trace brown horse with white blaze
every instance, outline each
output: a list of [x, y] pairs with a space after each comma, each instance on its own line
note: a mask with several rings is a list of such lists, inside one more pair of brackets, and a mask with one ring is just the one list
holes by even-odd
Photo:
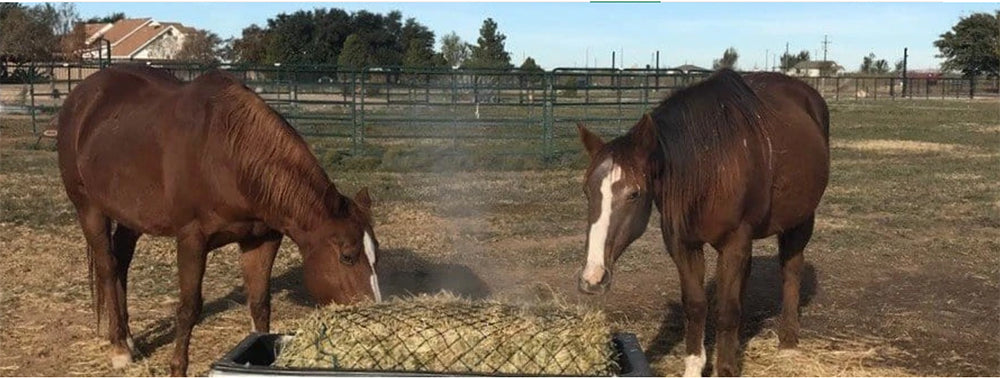
[[174, 376], [187, 374], [189, 338], [202, 308], [202, 283], [208, 251], [236, 242], [242, 250], [240, 260], [254, 331], [269, 332], [270, 314], [269, 277], [281, 240], [286, 234], [298, 245], [303, 258], [304, 284], [317, 303], [347, 303], [367, 299], [381, 299], [375, 269], [377, 245], [371, 225], [371, 200], [365, 188], [352, 200], [340, 194], [305, 143], [287, 122], [234, 77], [221, 71], [211, 71], [186, 84], [165, 71], [145, 67], [121, 66], [102, 70], [83, 81], [69, 94], [58, 116], [58, 145], [59, 164], [67, 195], [75, 207], [88, 247], [91, 283], [100, 328], [102, 311], [107, 313], [112, 365], [119, 368], [131, 362], [134, 350], [126, 307], [127, 275], [138, 237], [144, 234], [176, 237], [180, 300], [176, 316], [176, 342], [170, 371]]
[[645, 231], [653, 203], [660, 212], [664, 245], [678, 268], [685, 316], [686, 359], [685, 376], [701, 376], [705, 365], [704, 334], [708, 303], [704, 287], [704, 244], [711, 244], [719, 253], [716, 276], [718, 292], [717, 362], [715, 366], [718, 375], [737, 375], [738, 333], [741, 321], [743, 299], [750, 270], [752, 240], [778, 235], [783, 288], [779, 348], [794, 348], [798, 344], [800, 275], [804, 264], [803, 250], [812, 236], [815, 211], [826, 188], [829, 174], [829, 114], [822, 96], [803, 82], [780, 74], [755, 73], [742, 76], [730, 70], [721, 70], [705, 81], [674, 93], [638, 122], [627, 134], [606, 143], [581, 125], [577, 126], [591, 161], [585, 175], [585, 190], [589, 203], [589, 233], [587, 241], [587, 262], [579, 278], [580, 291], [590, 294], [603, 293], [610, 287], [613, 265], [625, 249]]

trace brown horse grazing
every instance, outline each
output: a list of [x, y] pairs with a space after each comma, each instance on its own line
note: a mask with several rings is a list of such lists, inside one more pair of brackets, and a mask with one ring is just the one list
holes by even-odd
[[822, 97], [805, 83], [780, 74], [758, 73], [741, 76], [730, 70], [722, 70], [703, 82], [677, 92], [644, 116], [628, 133], [607, 143], [578, 124], [581, 139], [592, 160], [585, 174], [585, 191], [589, 199], [589, 229], [587, 263], [579, 278], [579, 290], [589, 294], [605, 292], [610, 285], [613, 265], [627, 246], [645, 231], [653, 202], [660, 211], [664, 243], [678, 269], [682, 288], [682, 300], [686, 317], [686, 376], [700, 376], [705, 365], [704, 332], [708, 306], [705, 292], [703, 244], [711, 244], [719, 253], [717, 274], [718, 294], [717, 374], [735, 376], [742, 301], [749, 272], [752, 240], [778, 234], [783, 285], [783, 305], [779, 335], [781, 349], [797, 346], [800, 273], [804, 265], [803, 251], [813, 231], [815, 210], [827, 185], [829, 171], [828, 110]]
[[348, 303], [366, 298], [380, 299], [375, 268], [377, 246], [371, 224], [371, 200], [365, 188], [352, 200], [340, 194], [302, 139], [283, 118], [268, 107], [263, 100], [227, 73], [212, 70], [186, 85], [167, 72], [144, 67], [119, 66], [100, 71], [84, 80], [69, 94], [59, 114], [57, 142], [61, 175], [69, 198], [74, 205], [87, 243], [91, 282], [100, 327], [102, 306], [108, 317], [112, 364], [117, 368], [131, 362], [133, 349], [126, 304], [127, 273], [137, 240], [143, 234], [176, 237], [180, 294], [171, 374], [186, 375], [190, 334], [200, 315], [202, 303], [201, 289], [208, 251], [230, 243], [238, 243], [242, 251], [240, 258], [254, 331], [269, 332], [270, 308], [269, 277], [282, 237], [287, 234], [298, 246], [303, 257], [305, 287], [318, 303]]

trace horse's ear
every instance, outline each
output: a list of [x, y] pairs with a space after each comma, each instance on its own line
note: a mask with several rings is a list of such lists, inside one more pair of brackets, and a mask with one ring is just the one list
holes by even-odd
[[355, 196], [354, 200], [358, 205], [367, 210], [371, 210], [372, 201], [367, 187], [363, 187]]
[[325, 190], [323, 199], [326, 206], [329, 211], [335, 216], [341, 214], [342, 209], [344, 209], [344, 198], [339, 192], [336, 188], [335, 184], [331, 182]]
[[577, 127], [581, 140], [590, 157], [593, 158], [604, 145], [604, 143], [599, 136], [591, 132], [580, 122], [578, 122]]
[[651, 152], [657, 145], [655, 124], [649, 113], [645, 113], [638, 123], [634, 126], [632, 131], [633, 137], [633, 141], [637, 149], [647, 152]]

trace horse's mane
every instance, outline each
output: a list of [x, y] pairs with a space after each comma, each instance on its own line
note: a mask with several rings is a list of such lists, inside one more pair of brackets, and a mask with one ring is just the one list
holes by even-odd
[[738, 73], [728, 69], [722, 69], [706, 80], [677, 92], [660, 103], [652, 112], [658, 143], [662, 153], [664, 169], [661, 174], [664, 189], [662, 194], [664, 216], [672, 223], [670, 229], [681, 236], [688, 225], [695, 221], [692, 217], [697, 206], [712, 196], [705, 196], [709, 190], [730, 192], [744, 183], [735, 181], [745, 179], [746, 172], [737, 172], [743, 167], [747, 167], [755, 146], [768, 143], [763, 123], [771, 113]]
[[[222, 85], [212, 98], [214, 113], [213, 118], [217, 125], [212, 125], [222, 134], [228, 156], [234, 161], [240, 171], [238, 176], [240, 188], [257, 204], [272, 217], [310, 221], [306, 217], [320, 209], [328, 209], [326, 202], [331, 190], [336, 191], [326, 174], [310, 151], [307, 144], [281, 116], [272, 109], [258, 96], [237, 80], [220, 71], [205, 74], [221, 76]], [[333, 197], [340, 198], [339, 194]]]

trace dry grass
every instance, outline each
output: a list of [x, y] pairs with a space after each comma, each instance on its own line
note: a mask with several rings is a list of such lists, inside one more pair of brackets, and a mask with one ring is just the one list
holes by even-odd
[[[778, 357], [771, 322], [781, 305], [774, 242], [757, 243], [747, 300], [747, 345], [742, 360], [744, 375], [996, 375], [1000, 370], [1000, 342], [990, 337], [999, 327], [997, 293], [1000, 282], [1000, 221], [997, 160], [1000, 133], [982, 133], [999, 119], [996, 103], [942, 103], [906, 102], [832, 106], [833, 164], [830, 187], [820, 205], [816, 230], [806, 253], [807, 271], [800, 356]], [[383, 249], [380, 277], [391, 294], [428, 293], [446, 289], [475, 298], [528, 298], [539, 283], [566, 297], [568, 302], [606, 310], [614, 329], [637, 333], [658, 375], [674, 375], [683, 372], [683, 343], [677, 341], [684, 325], [676, 272], [663, 247], [656, 219], [618, 262], [613, 290], [603, 298], [577, 295], [574, 278], [583, 261], [586, 209], [577, 168], [565, 168], [524, 172], [440, 172], [330, 171], [340, 188], [372, 187], [375, 202], [376, 232]], [[27, 128], [5, 118], [0, 124], [0, 231], [0, 375], [166, 375], [171, 356], [177, 291], [173, 241], [165, 238], [141, 238], [129, 278], [130, 323], [140, 350], [138, 362], [123, 371], [109, 368], [107, 340], [95, 330], [88, 289], [83, 239], [60, 183], [49, 140], [36, 151]], [[244, 303], [237, 250], [229, 246], [211, 254], [204, 286], [205, 310], [191, 341], [191, 374], [207, 374], [209, 364], [246, 336], [250, 325]], [[314, 308], [301, 288], [301, 260], [293, 243], [285, 240], [273, 273], [273, 331], [288, 332]], [[707, 251], [708, 286], [714, 285], [715, 253]]]
[[885, 153], [916, 153], [939, 152], [956, 152], [967, 148], [966, 147], [955, 144], [901, 140], [886, 140], [866, 140], [852, 141], [848, 140], [840, 141], [835, 140], [831, 144], [831, 148], [841, 148], [852, 149], [862, 151], [869, 151]]

